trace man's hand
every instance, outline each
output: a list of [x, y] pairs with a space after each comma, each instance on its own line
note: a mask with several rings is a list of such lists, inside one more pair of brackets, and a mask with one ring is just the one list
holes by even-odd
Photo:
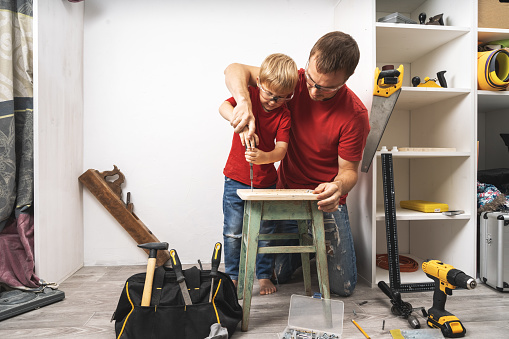
[[355, 162], [344, 160], [340, 157], [338, 157], [338, 175], [335, 177], [333, 182], [322, 183], [316, 187], [313, 193], [318, 194], [317, 199], [319, 200], [318, 204], [318, 208], [324, 212], [333, 212], [338, 209], [341, 196], [347, 194], [356, 184], [358, 176], [358, 169], [360, 161], [355, 161]]
[[237, 104], [233, 113], [233, 119], [230, 120], [231, 124], [234, 128], [235, 133], [239, 133], [242, 132], [244, 127], [248, 125], [248, 138], [251, 139], [255, 132], [255, 123], [252, 111], [250, 96], [248, 88], [248, 85], [255, 86], [257, 85], [257, 79], [259, 72], [259, 67], [252, 66], [235, 63], [229, 65], [225, 70], [225, 82], [228, 89], [234, 98]]
[[342, 195], [341, 184], [339, 181], [333, 182], [323, 183], [317, 186], [313, 192], [314, 194], [318, 194], [317, 199], [319, 200], [318, 205], [318, 209], [324, 212], [332, 212], [336, 211], [339, 207], [339, 202]]
[[233, 111], [233, 116], [231, 120], [231, 126], [234, 127], [234, 132], [239, 133], [243, 132], [245, 127], [249, 128], [248, 129], [247, 138], [252, 139], [254, 135], [255, 131], [255, 119], [253, 114], [252, 109], [250, 104], [246, 102], [241, 102], [236, 105]]
[[254, 134], [252, 138], [248, 138], [248, 135], [249, 131], [248, 126], [244, 127], [243, 131], [239, 133], [240, 140], [242, 145], [250, 149], [254, 149], [258, 144], [259, 146], [259, 138], [257, 134]]

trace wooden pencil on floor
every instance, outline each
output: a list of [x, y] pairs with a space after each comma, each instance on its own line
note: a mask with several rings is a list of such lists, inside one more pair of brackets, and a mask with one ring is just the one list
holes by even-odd
[[367, 339], [371, 339], [370, 338], [367, 334], [360, 326], [356, 321], [352, 319], [353, 324], [360, 330]]

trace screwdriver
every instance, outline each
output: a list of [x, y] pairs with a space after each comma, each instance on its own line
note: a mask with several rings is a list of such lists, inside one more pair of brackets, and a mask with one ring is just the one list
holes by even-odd
[[253, 165], [254, 164], [250, 163], [250, 174], [251, 188], [251, 192], [253, 192]]
[[211, 265], [211, 269], [210, 276], [212, 277], [209, 301], [211, 303], [212, 299], [214, 284], [215, 277], [217, 277], [218, 270], [221, 260], [221, 246], [222, 246], [220, 242], [217, 242], [215, 245], [212, 258]]
[[[251, 191], [253, 191], [253, 163], [250, 163], [250, 177], [251, 187]], [[248, 150], [248, 146], [246, 141], [245, 145], [246, 151]]]

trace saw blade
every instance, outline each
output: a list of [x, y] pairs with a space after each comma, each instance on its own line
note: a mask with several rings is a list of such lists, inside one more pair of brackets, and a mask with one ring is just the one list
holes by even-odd
[[361, 168], [361, 172], [368, 172], [370, 166], [386, 127], [401, 91], [400, 88], [388, 97], [374, 96], [369, 120], [370, 124], [370, 131], [367, 138], [362, 161]]

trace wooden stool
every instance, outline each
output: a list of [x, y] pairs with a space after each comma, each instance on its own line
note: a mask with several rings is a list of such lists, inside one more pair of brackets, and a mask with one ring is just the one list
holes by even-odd
[[[238, 285], [238, 296], [243, 299], [243, 308], [242, 331], [247, 331], [248, 328], [257, 253], [301, 253], [305, 290], [307, 295], [311, 296], [311, 278], [309, 253], [316, 253], [316, 262], [320, 291], [324, 299], [330, 299], [330, 294], [323, 217], [323, 213], [318, 210], [316, 195], [305, 189], [257, 189], [252, 191], [248, 189], [240, 189], [236, 191], [245, 202]], [[259, 234], [261, 220], [298, 220], [299, 233]], [[258, 240], [279, 240], [282, 239], [299, 239], [299, 246], [280, 246], [258, 247]], [[311, 220], [313, 237], [308, 235], [308, 225], [306, 220]]]

